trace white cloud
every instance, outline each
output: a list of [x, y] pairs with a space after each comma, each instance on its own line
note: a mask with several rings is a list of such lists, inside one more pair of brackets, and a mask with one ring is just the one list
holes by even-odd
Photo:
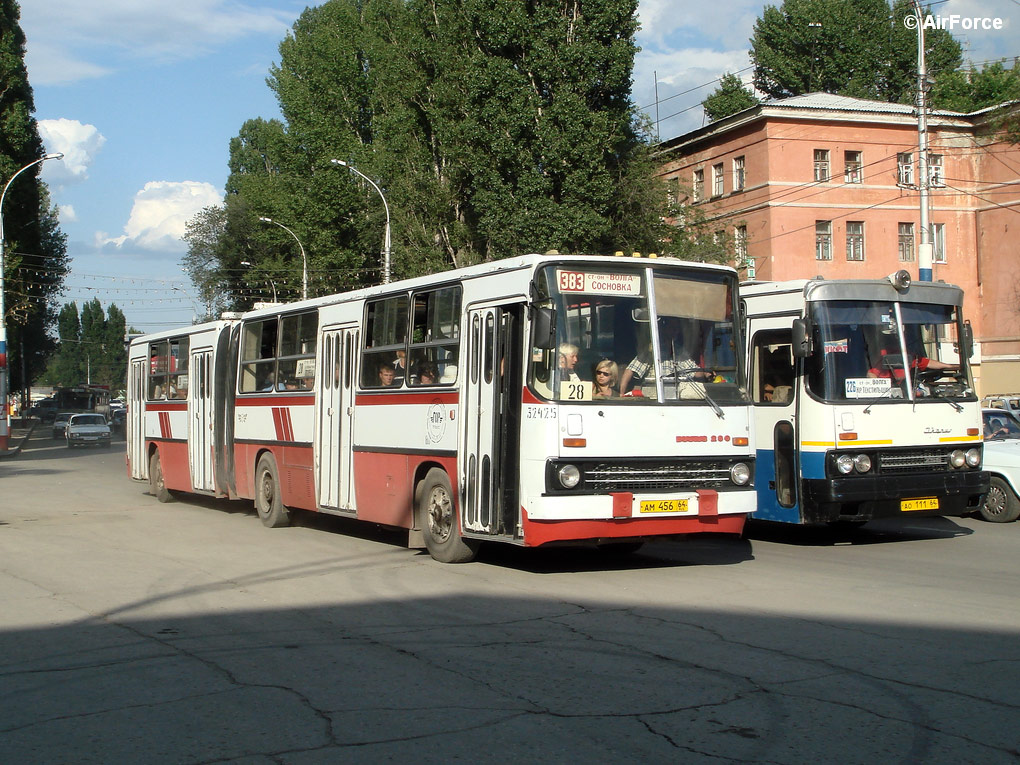
[[282, 38], [304, 6], [299, 4], [287, 11], [226, 0], [176, 0], [168, 3], [140, 2], [136, 0], [33, 0], [22, 4], [21, 25], [27, 36], [26, 64], [35, 85], [65, 84], [106, 74], [114, 66], [125, 67], [138, 60], [159, 61], [188, 59], [203, 55], [223, 44], [254, 34], [270, 34]]
[[222, 195], [210, 183], [190, 181], [179, 182], [163, 181], [154, 181], [145, 184], [144, 188], [136, 193], [130, 217], [121, 236], [111, 237], [105, 232], [97, 232], [95, 236], [96, 244], [101, 247], [112, 245], [118, 249], [128, 245], [151, 251], [178, 252], [182, 249], [181, 239], [185, 233], [187, 221], [204, 208], [222, 203]]
[[83, 124], [79, 121], [61, 118], [42, 120], [38, 122], [39, 133], [48, 152], [60, 152], [64, 154], [63, 160], [46, 162], [43, 167], [44, 178], [48, 183], [65, 186], [88, 179], [88, 170], [105, 143], [106, 139], [93, 124]]
[[58, 214], [61, 223], [73, 223], [78, 221], [76, 212], [73, 205], [68, 204], [58, 205]]

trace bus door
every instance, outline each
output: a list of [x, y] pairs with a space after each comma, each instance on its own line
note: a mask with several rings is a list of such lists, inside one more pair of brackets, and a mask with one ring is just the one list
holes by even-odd
[[148, 479], [148, 466], [146, 456], [145, 431], [144, 424], [145, 419], [146, 381], [146, 359], [137, 359], [131, 362], [128, 396], [128, 414], [125, 426], [125, 434], [128, 444], [128, 454], [131, 470], [131, 478], [143, 480]]
[[524, 306], [515, 304], [471, 309], [468, 314], [468, 372], [465, 378], [465, 394], [463, 398], [464, 439], [459, 462], [462, 472], [462, 528], [471, 532], [512, 537], [518, 536], [520, 504], [518, 498], [518, 463], [522, 378], [521, 355]]
[[189, 422], [188, 435], [189, 461], [191, 479], [193, 488], [198, 491], [214, 491], [213, 414], [212, 355], [210, 349], [192, 351], [190, 355], [188, 409]]
[[799, 463], [797, 449], [797, 410], [798, 388], [791, 351], [791, 333], [789, 329], [757, 331], [752, 340], [752, 363], [755, 430], [757, 444], [756, 475], [757, 507], [754, 517], [758, 519], [799, 522]]
[[355, 495], [352, 476], [352, 430], [354, 410], [353, 391], [358, 343], [358, 332], [356, 323], [345, 326], [324, 328], [321, 333], [317, 385], [314, 448], [318, 504], [321, 508], [348, 511], [355, 511]]

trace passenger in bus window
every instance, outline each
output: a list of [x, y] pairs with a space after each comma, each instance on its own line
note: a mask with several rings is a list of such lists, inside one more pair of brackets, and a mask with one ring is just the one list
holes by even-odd
[[[680, 382], [676, 386], [678, 391], [681, 384], [685, 388], [695, 385], [697, 381], [711, 380], [713, 375], [705, 370], [701, 370], [691, 357], [684, 340], [682, 319], [674, 317], [664, 317], [659, 319], [659, 341], [662, 360], [660, 364], [663, 377], [672, 377]], [[620, 388], [621, 395], [628, 395], [632, 382], [638, 382], [645, 385], [653, 385], [655, 378], [652, 360], [652, 348], [648, 347], [645, 351], [639, 352], [622, 373]], [[642, 395], [640, 386], [630, 395]]]
[[426, 362], [418, 365], [416, 383], [418, 385], [433, 385], [437, 383], [438, 377], [435, 366], [430, 363]]
[[560, 381], [576, 381], [580, 379], [575, 370], [576, 365], [578, 361], [579, 350], [578, 346], [568, 343], [563, 343], [558, 347], [559, 357]]
[[593, 367], [593, 379], [594, 387], [592, 396], [594, 399], [611, 398], [619, 395], [617, 387], [619, 380], [619, 372], [618, 365], [610, 359], [604, 358]]
[[399, 386], [402, 382], [396, 378], [395, 370], [393, 366], [389, 364], [384, 363], [380, 365], [378, 372], [378, 381], [380, 386], [385, 387], [390, 387]]
[[266, 375], [262, 383], [258, 388], [259, 392], [272, 391], [275, 387], [275, 374], [271, 369]]

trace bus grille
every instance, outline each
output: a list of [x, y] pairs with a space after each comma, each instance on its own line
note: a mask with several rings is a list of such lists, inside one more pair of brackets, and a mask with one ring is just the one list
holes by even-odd
[[676, 491], [685, 489], [708, 488], [716, 489], [730, 486], [729, 471], [731, 462], [705, 462], [621, 464], [617, 463], [601, 463], [588, 467], [585, 471], [585, 485], [587, 489], [602, 492]]
[[945, 449], [932, 448], [893, 452], [879, 452], [879, 468], [882, 473], [889, 474], [921, 472], [944, 472], [950, 470]]

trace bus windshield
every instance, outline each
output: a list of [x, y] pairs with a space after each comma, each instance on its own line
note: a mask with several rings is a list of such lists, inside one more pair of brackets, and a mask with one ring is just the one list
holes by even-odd
[[670, 268], [611, 267], [597, 268], [588, 265], [574, 269], [568, 263], [544, 268], [538, 272], [535, 285], [540, 304], [555, 309], [556, 323], [554, 348], [533, 347], [528, 381], [536, 393], [549, 400], [717, 406], [747, 402], [733, 307], [736, 279], [727, 273]]
[[815, 352], [807, 364], [807, 384], [813, 395], [828, 401], [862, 401], [948, 399], [974, 399], [967, 359], [957, 351], [962, 329], [958, 309], [952, 305], [874, 301], [832, 301], [813, 304], [812, 316], [816, 329]]

